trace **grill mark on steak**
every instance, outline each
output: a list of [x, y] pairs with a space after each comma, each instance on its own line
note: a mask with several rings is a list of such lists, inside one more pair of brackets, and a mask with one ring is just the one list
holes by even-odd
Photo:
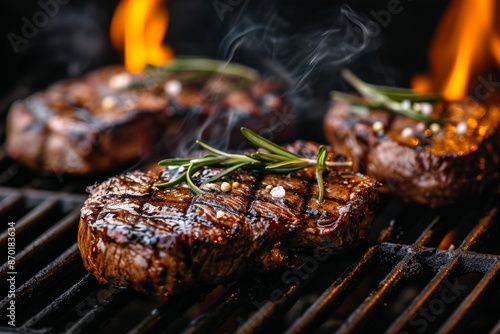
[[304, 195], [304, 200], [300, 208], [300, 215], [302, 216], [307, 213], [308, 208], [308, 204], [310, 201], [312, 197], [312, 183], [317, 181], [313, 179], [309, 179], [307, 182], [307, 190]]
[[[154, 190], [153, 183], [169, 181], [176, 173], [172, 170], [164, 170], [158, 173], [128, 172], [91, 187], [91, 193], [82, 210], [78, 237], [84, 265], [101, 282], [113, 281], [120, 285], [128, 285], [137, 290], [165, 295], [198, 285], [226, 282], [251, 271], [262, 271], [290, 265], [317, 247], [336, 252], [344, 251], [357, 245], [368, 234], [377, 202], [377, 183], [371, 178], [357, 174], [325, 172], [325, 199], [320, 205], [317, 200], [318, 191], [313, 167], [285, 175], [280, 175], [244, 170], [237, 171], [215, 183], [238, 181], [241, 185], [227, 193], [218, 189], [196, 196], [186, 184], [162, 190]], [[204, 187], [201, 183], [221, 170], [217, 168], [207, 168], [193, 176], [194, 181]], [[265, 187], [269, 184], [274, 186], [281, 185], [287, 190], [284, 198], [273, 198]], [[317, 147], [302, 142], [301, 145], [317, 151]], [[225, 211], [225, 217], [217, 218], [218, 210]]]

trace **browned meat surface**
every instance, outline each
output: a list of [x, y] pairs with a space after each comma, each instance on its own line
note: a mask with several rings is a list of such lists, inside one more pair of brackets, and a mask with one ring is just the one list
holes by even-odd
[[[383, 190], [392, 191], [406, 199], [434, 206], [450, 205], [466, 198], [484, 193], [498, 180], [500, 169], [500, 108], [494, 107], [487, 108], [477, 105], [470, 104], [466, 106], [460, 103], [442, 104], [436, 105], [431, 115], [446, 121], [442, 127], [427, 125], [416, 120], [382, 111], [376, 111], [363, 116], [351, 112], [351, 106], [344, 103], [335, 103], [329, 111], [325, 119], [325, 131], [328, 141], [336, 151], [352, 157], [357, 171], [365, 172], [384, 184]], [[378, 130], [382, 123], [384, 130]]]
[[[78, 240], [85, 267], [102, 283], [111, 281], [117, 284], [130, 286], [139, 291], [166, 295], [198, 285], [226, 282], [252, 271], [280, 268], [294, 263], [313, 251], [343, 252], [359, 244], [369, 231], [378, 201], [376, 181], [365, 175], [330, 172], [325, 176], [325, 200], [319, 204], [317, 200], [317, 186], [313, 168], [285, 175], [267, 174], [243, 170], [227, 176], [214, 187], [200, 186], [208, 193], [195, 196], [186, 184], [163, 190], [155, 190], [154, 183], [171, 179], [174, 170], [166, 170], [158, 173], [132, 172], [117, 176], [92, 187], [90, 196], [81, 211]], [[207, 168], [193, 177], [200, 184], [219, 170]], [[238, 186], [225, 193], [219, 189], [222, 181], [239, 182]], [[281, 185], [285, 190], [284, 198], [272, 197], [270, 188]], [[314, 144], [299, 142], [295, 146], [309, 150], [318, 148]]]
[[[278, 130], [278, 140], [289, 140], [292, 133], [292, 120], [275, 83], [261, 80], [243, 89], [235, 89], [236, 79], [228, 77], [205, 77], [195, 81], [185, 79], [190, 73], [177, 74], [142, 89], [124, 88], [132, 81], [139, 79], [142, 75], [131, 75], [119, 67], [108, 67], [90, 73], [79, 79], [61, 81], [21, 101], [15, 102], [8, 113], [6, 148], [10, 157], [32, 168], [61, 173], [84, 174], [106, 170], [143, 158], [155, 149], [162, 152], [172, 152], [182, 138], [186, 143], [200, 136], [204, 138], [228, 139], [237, 146], [241, 137], [224, 133], [227, 128], [251, 127], [257, 129]], [[185, 134], [190, 134], [193, 138], [187, 138]]]

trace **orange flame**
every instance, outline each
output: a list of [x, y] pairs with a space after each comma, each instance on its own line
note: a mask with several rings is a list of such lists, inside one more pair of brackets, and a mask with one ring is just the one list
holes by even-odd
[[167, 30], [169, 19], [164, 0], [123, 0], [119, 3], [112, 19], [110, 33], [111, 41], [115, 48], [125, 53], [125, 68], [131, 72], [139, 72], [143, 70], [146, 64], [164, 64], [173, 58], [173, 52], [170, 47], [162, 44], [164, 35]]
[[466, 96], [472, 79], [485, 71], [492, 60], [500, 62], [500, 38], [495, 27], [495, 16], [497, 9], [496, 0], [453, 0], [449, 6], [439, 24], [437, 32], [431, 45], [429, 62], [431, 70], [429, 74], [415, 76], [412, 81], [412, 87], [416, 90], [422, 92], [436, 91], [441, 93], [446, 100], [457, 100]]

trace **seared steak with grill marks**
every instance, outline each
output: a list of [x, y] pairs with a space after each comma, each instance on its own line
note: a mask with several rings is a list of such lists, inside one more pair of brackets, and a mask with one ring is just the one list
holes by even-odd
[[[147, 73], [134, 75], [117, 66], [96, 70], [79, 79], [66, 80], [53, 84], [45, 90], [13, 104], [7, 118], [7, 129], [6, 148], [10, 157], [34, 169], [41, 169], [51, 172], [81, 174], [104, 171], [144, 158], [156, 148], [159, 152], [172, 152], [172, 147], [176, 147], [181, 138], [186, 142], [201, 134], [203, 140], [225, 137], [235, 145], [239, 144], [240, 133], [223, 136], [225, 129], [243, 126], [276, 129], [276, 124], [290, 124], [279, 128], [275, 141], [291, 140], [292, 120], [280, 94], [280, 89], [275, 82], [260, 80], [243, 89], [234, 89], [238, 84], [237, 78], [217, 75], [210, 77], [198, 75], [197, 79], [180, 84], [181, 76], [194, 76], [189, 72], [172, 75], [144, 88], [127, 88], [130, 83], [144, 77]], [[193, 138], [186, 138], [186, 134], [193, 134]]]
[[[325, 200], [320, 204], [317, 200], [318, 190], [313, 167], [286, 175], [270, 174], [241, 170], [225, 177], [225, 181], [240, 183], [228, 192], [221, 191], [219, 181], [215, 190], [202, 184], [207, 193], [195, 196], [186, 184], [163, 190], [156, 190], [153, 184], [171, 179], [174, 170], [165, 170], [159, 173], [132, 172], [114, 177], [89, 189], [91, 194], [81, 211], [78, 240], [85, 267], [101, 282], [111, 281], [120, 285], [128, 285], [140, 291], [166, 295], [198, 285], [226, 282], [252, 271], [259, 271], [291, 265], [313, 251], [343, 252], [359, 244], [369, 231], [378, 201], [376, 181], [364, 175], [329, 171], [325, 176]], [[207, 168], [193, 177], [199, 184], [216, 173], [221, 169]], [[318, 149], [316, 144], [299, 142], [294, 145], [302, 153]], [[269, 189], [275, 186], [281, 186], [287, 191], [282, 198], [273, 197]]]
[[[443, 103], [435, 105], [431, 115], [444, 121], [444, 126], [428, 125], [412, 119], [381, 110], [362, 115], [353, 113], [350, 105], [337, 101], [329, 111], [325, 119], [325, 135], [335, 151], [353, 157], [355, 171], [365, 172], [385, 185], [381, 190], [392, 191], [406, 199], [434, 206], [451, 205], [466, 198], [480, 195], [492, 187], [500, 177], [500, 108], [496, 107], [487, 108], [473, 103]], [[381, 122], [383, 129], [378, 126], [374, 126], [374, 122]]]

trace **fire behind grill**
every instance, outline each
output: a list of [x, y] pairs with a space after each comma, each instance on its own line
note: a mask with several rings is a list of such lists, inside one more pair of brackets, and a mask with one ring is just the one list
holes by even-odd
[[7, 326], [8, 304], [6, 279], [10, 277], [7, 263], [3, 264], [0, 271], [3, 296], [0, 305], [3, 332], [57, 333], [61, 332], [84, 333], [99, 331], [103, 333], [204, 333], [208, 332], [231, 333], [271, 332], [302, 333], [358, 332], [362, 331], [398, 333], [431, 332], [495, 332], [500, 330], [500, 272], [498, 235], [500, 198], [496, 193], [469, 205], [450, 209], [433, 209], [418, 205], [406, 204], [394, 197], [384, 196], [369, 241], [354, 253], [334, 256], [322, 255], [305, 259], [301, 267], [280, 272], [250, 275], [227, 285], [203, 287], [166, 298], [145, 296], [128, 289], [99, 284], [83, 267], [76, 242], [79, 211], [86, 197], [82, 190], [93, 181], [59, 176], [36, 176], [1, 155], [0, 218], [3, 224], [0, 240], [1, 248], [7, 250], [7, 222], [16, 222], [16, 327]]

